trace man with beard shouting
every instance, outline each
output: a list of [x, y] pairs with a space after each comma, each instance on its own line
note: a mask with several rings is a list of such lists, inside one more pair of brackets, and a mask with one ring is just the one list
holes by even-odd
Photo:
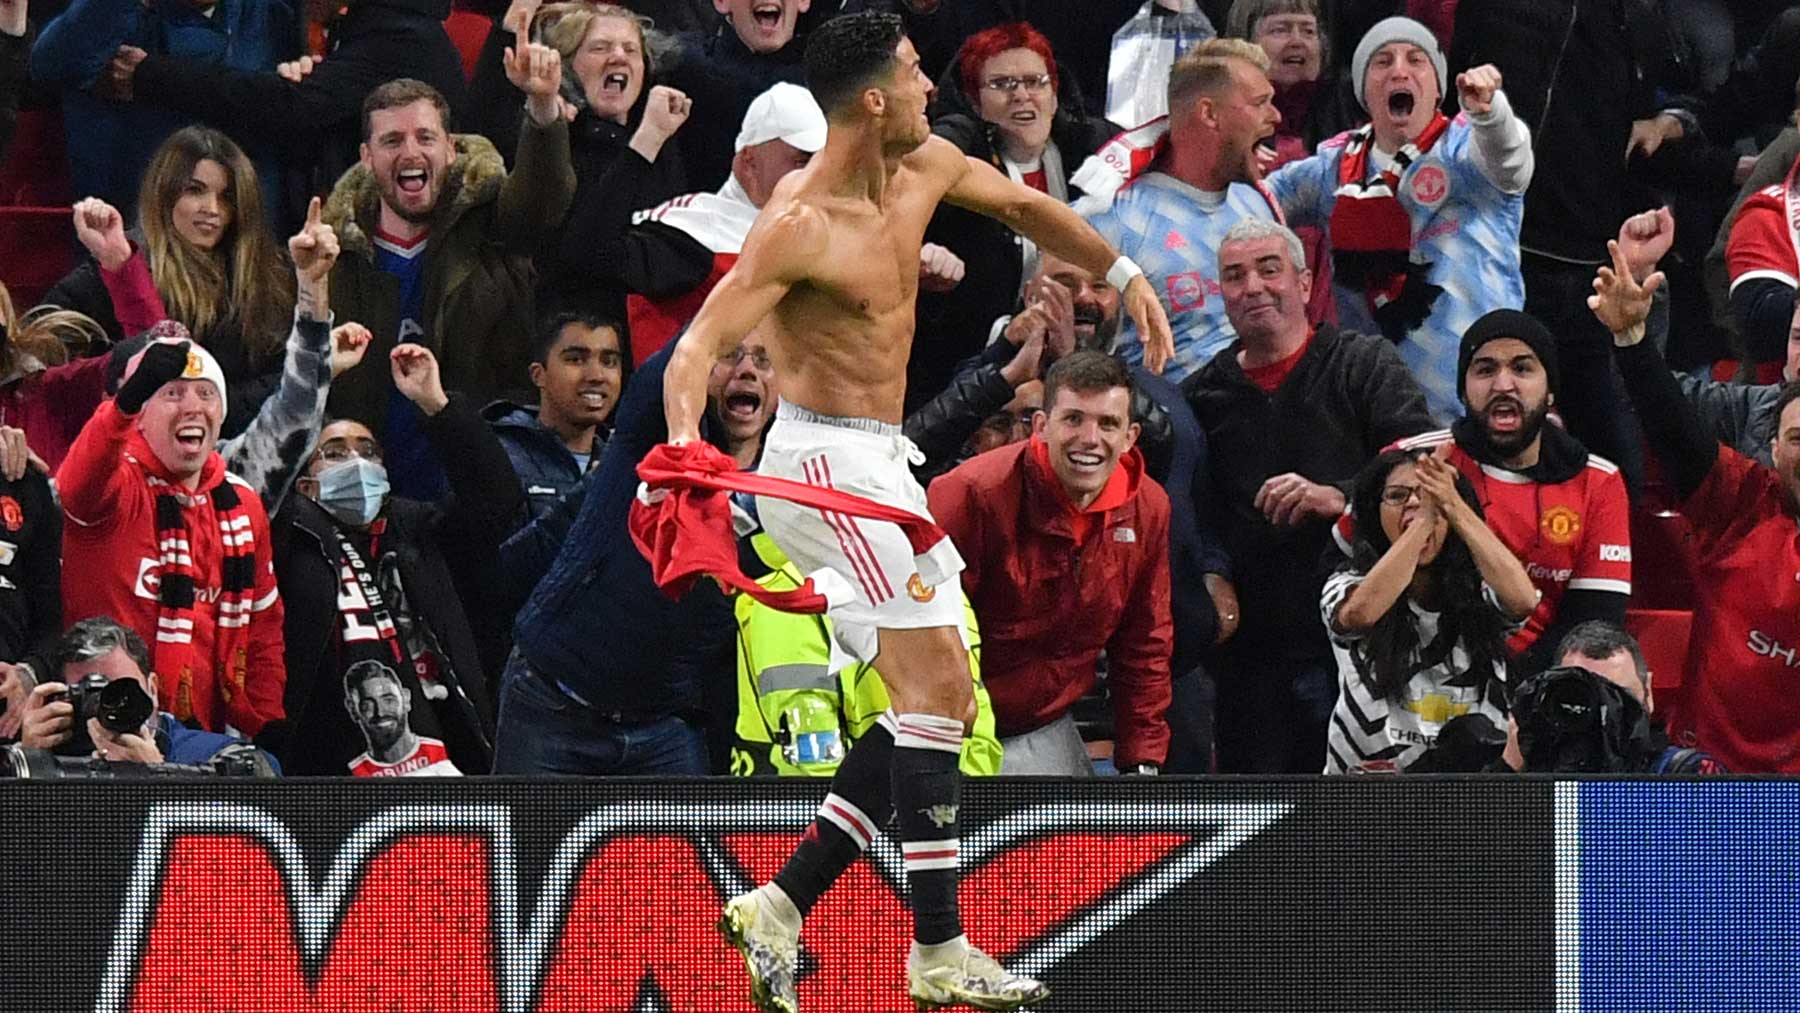
[[[1622, 627], [1631, 590], [1630, 531], [1626, 490], [1617, 465], [1596, 455], [1546, 417], [1555, 403], [1558, 369], [1555, 339], [1544, 325], [1527, 313], [1502, 309], [1484, 314], [1462, 335], [1457, 369], [1466, 415], [1450, 428], [1400, 441], [1408, 449], [1455, 441], [1449, 460], [1470, 480], [1482, 501], [1486, 522], [1522, 563], [1543, 597], [1508, 647], [1519, 656], [1510, 668], [1513, 681], [1549, 666], [1549, 653], [1568, 631], [1586, 620], [1601, 619]], [[1340, 549], [1349, 545], [1350, 517], [1345, 515], [1334, 530]]]

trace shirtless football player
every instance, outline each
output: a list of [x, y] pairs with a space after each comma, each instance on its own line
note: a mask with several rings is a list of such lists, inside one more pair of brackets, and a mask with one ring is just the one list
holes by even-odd
[[[664, 399], [671, 444], [697, 441], [711, 365], [759, 323], [782, 379], [782, 397], [759, 468], [760, 472], [853, 493], [928, 516], [926, 497], [908, 469], [916, 449], [900, 433], [923, 232], [940, 200], [993, 217], [1062, 259], [1081, 265], [1118, 288], [1145, 344], [1145, 364], [1158, 371], [1174, 350], [1167, 317], [1143, 274], [1064, 204], [1007, 178], [932, 134], [925, 113], [933, 89], [897, 16], [864, 13], [830, 20], [815, 32], [805, 52], [809, 86], [829, 120], [828, 140], [806, 168], [787, 175], [763, 208], [732, 271], [722, 279], [676, 347], [665, 374]], [[765, 530], [803, 573], [829, 567], [853, 579], [857, 600], [831, 613], [839, 649], [881, 666], [894, 706], [850, 751], [801, 843], [773, 881], [727, 902], [720, 927], [745, 957], [759, 1008], [794, 1013], [800, 920], [889, 820], [896, 815], [915, 927], [908, 963], [909, 992], [922, 1009], [961, 1003], [983, 1009], [1011, 1009], [1046, 997], [1044, 985], [1007, 971], [964, 938], [957, 901], [959, 750], [974, 707], [959, 593], [925, 585], [902, 529], [760, 496], [756, 504]]]

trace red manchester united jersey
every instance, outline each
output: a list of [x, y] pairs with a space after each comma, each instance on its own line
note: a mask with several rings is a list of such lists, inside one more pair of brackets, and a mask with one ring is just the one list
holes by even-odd
[[[1631, 594], [1631, 558], [1628, 501], [1623, 480], [1614, 464], [1591, 453], [1580, 473], [1558, 484], [1539, 483], [1519, 473], [1477, 461], [1459, 445], [1453, 448], [1448, 460], [1471, 482], [1481, 503], [1487, 524], [1519, 560], [1542, 595], [1538, 607], [1507, 644], [1515, 653], [1531, 647], [1553, 621], [1562, 596], [1569, 590], [1592, 590]], [[1453, 440], [1450, 430], [1439, 430], [1403, 440], [1397, 445], [1405, 449], [1429, 449]], [[1349, 551], [1350, 519], [1346, 514], [1334, 530], [1341, 548]]]
[[1740, 208], [1730, 233], [1727, 248], [1727, 264], [1732, 288], [1748, 280], [1766, 278], [1779, 281], [1791, 287], [1800, 287], [1800, 264], [1796, 260], [1796, 251], [1787, 220], [1788, 208], [1782, 183], [1762, 189], [1750, 196]]
[[1697, 744], [1735, 773], [1800, 773], [1800, 528], [1777, 473], [1722, 446], [1710, 473], [1681, 508], [1695, 530], [1697, 597], [1685, 698], [1669, 709], [1668, 722], [1672, 738], [1679, 744]]

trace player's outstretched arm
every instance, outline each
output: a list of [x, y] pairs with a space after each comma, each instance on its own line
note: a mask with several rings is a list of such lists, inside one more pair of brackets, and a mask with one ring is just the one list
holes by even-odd
[[1124, 307], [1132, 316], [1143, 344], [1145, 367], [1158, 374], [1173, 355], [1173, 338], [1165, 313], [1152, 288], [1136, 264], [1121, 255], [1070, 207], [1040, 192], [1011, 180], [983, 161], [967, 157], [947, 141], [934, 137], [926, 146], [933, 165], [954, 177], [944, 197], [952, 204], [992, 217], [1061, 259], [1077, 264], [1104, 278], [1121, 292]]
[[677, 444], [698, 440], [700, 419], [705, 407], [707, 379], [716, 357], [734, 347], [773, 310], [791, 287], [805, 277], [807, 264], [823, 255], [827, 241], [824, 224], [812, 209], [792, 205], [760, 215], [746, 238], [740, 258], [709, 295], [693, 322], [679, 339], [664, 375], [664, 403], [670, 443]]

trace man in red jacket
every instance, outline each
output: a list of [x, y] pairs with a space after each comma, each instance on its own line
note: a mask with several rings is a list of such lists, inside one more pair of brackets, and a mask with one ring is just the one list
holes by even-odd
[[1092, 774], [1092, 767], [1069, 711], [1094, 682], [1099, 653], [1106, 652], [1109, 685], [1116, 709], [1116, 762], [1121, 772], [1156, 773], [1166, 758], [1170, 734], [1164, 716], [1171, 699], [1170, 663], [1173, 629], [1170, 607], [1169, 497], [1147, 474], [1135, 441], [1140, 427], [1131, 421], [1131, 379], [1123, 363], [1098, 351], [1081, 351], [1056, 362], [1045, 378], [1044, 410], [1035, 415], [1031, 439], [976, 456], [935, 481], [927, 494], [932, 514], [964, 557], [963, 583], [982, 625], [984, 671], [1005, 753], [1002, 774]]
[[132, 365], [114, 400], [103, 402], [75, 440], [57, 475], [65, 517], [63, 602], [67, 620], [109, 615], [134, 629], [150, 646], [159, 684], [159, 708], [206, 730], [255, 736], [284, 716], [283, 612], [273, 571], [267, 516], [255, 491], [227, 470], [215, 448], [226, 407], [225, 380], [217, 361], [184, 335], [161, 338], [153, 328], [153, 339]]

